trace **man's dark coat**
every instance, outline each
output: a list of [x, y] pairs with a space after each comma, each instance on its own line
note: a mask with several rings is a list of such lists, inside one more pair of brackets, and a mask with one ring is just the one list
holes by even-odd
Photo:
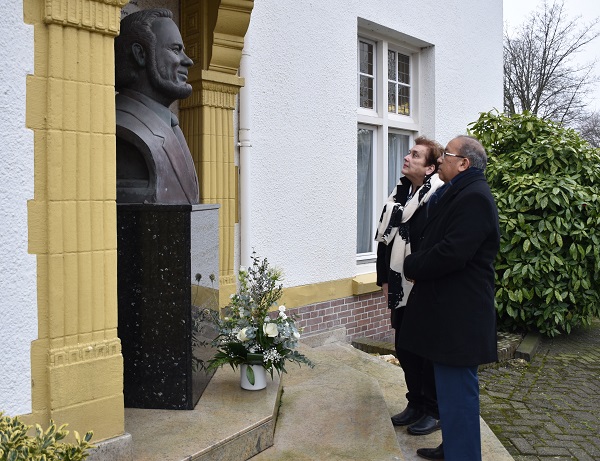
[[407, 304], [400, 335], [400, 346], [439, 364], [468, 367], [497, 361], [496, 330], [496, 313], [494, 303], [494, 263], [499, 247], [499, 230], [497, 209], [482, 171], [470, 169], [463, 173], [464, 177], [449, 186], [436, 204], [430, 204], [427, 220], [420, 238], [419, 251], [411, 253], [404, 262], [405, 277], [416, 281]]

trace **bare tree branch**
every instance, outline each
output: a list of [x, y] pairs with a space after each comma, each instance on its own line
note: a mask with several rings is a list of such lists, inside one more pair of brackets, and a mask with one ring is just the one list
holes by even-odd
[[591, 112], [582, 120], [577, 128], [583, 138], [587, 140], [593, 147], [600, 148], [600, 114], [597, 112]]
[[564, 12], [564, 0], [554, 0], [552, 4], [545, 0], [541, 9], [532, 13], [512, 37], [506, 29], [504, 40], [504, 111], [510, 114], [528, 111], [541, 117], [573, 125], [585, 117], [586, 95], [593, 84], [600, 80], [592, 73], [595, 63], [579, 64], [575, 62], [575, 56], [600, 35], [600, 19], [596, 18], [588, 24], [581, 24], [580, 17], [569, 19]]

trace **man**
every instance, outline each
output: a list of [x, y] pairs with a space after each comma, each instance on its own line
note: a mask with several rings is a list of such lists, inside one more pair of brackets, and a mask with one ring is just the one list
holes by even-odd
[[400, 333], [400, 346], [433, 362], [442, 432], [444, 443], [438, 447], [418, 449], [417, 454], [426, 459], [444, 459], [448, 461], [481, 461], [481, 441], [479, 421], [479, 393], [477, 371], [478, 365], [497, 361], [496, 330], [496, 315], [494, 303], [494, 263], [499, 247], [498, 212], [484, 175], [487, 159], [484, 148], [475, 138], [460, 135], [449, 142], [439, 160], [438, 176], [446, 183], [430, 200], [426, 210], [427, 219], [420, 236], [419, 251], [414, 252], [404, 260], [405, 277], [415, 283], [411, 292]]
[[116, 99], [117, 171], [117, 202], [124, 203], [198, 204], [198, 183], [193, 160], [176, 118], [168, 108], [174, 101], [189, 97], [193, 89], [187, 81], [189, 67], [194, 63], [185, 53], [180, 33], [172, 18], [172, 13], [165, 9], [149, 9], [130, 14], [122, 19], [119, 36], [115, 40], [115, 88], [118, 92]]

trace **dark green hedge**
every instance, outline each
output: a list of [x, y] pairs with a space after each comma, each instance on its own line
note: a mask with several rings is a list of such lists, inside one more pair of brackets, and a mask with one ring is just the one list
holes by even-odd
[[496, 265], [496, 300], [500, 328], [515, 331], [537, 331], [550, 337], [581, 325], [589, 325], [592, 319], [600, 315], [600, 302], [598, 290], [600, 273], [600, 221], [598, 189], [600, 182], [600, 158], [598, 150], [593, 148], [573, 130], [529, 114], [505, 115], [490, 111], [470, 125], [470, 133], [482, 141], [489, 155], [487, 177], [499, 209], [501, 237], [501, 246]]

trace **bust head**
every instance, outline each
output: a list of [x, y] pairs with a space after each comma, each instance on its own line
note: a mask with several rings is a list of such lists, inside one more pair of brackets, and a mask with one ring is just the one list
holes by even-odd
[[185, 53], [181, 35], [177, 26], [172, 19], [172, 12], [166, 9], [147, 9], [130, 14], [122, 19], [120, 29], [120, 35], [115, 38], [115, 87], [117, 91], [124, 89], [130, 89], [140, 92], [166, 106], [178, 99], [188, 98], [192, 90], [191, 85], [187, 83], [188, 71], [193, 62]]

